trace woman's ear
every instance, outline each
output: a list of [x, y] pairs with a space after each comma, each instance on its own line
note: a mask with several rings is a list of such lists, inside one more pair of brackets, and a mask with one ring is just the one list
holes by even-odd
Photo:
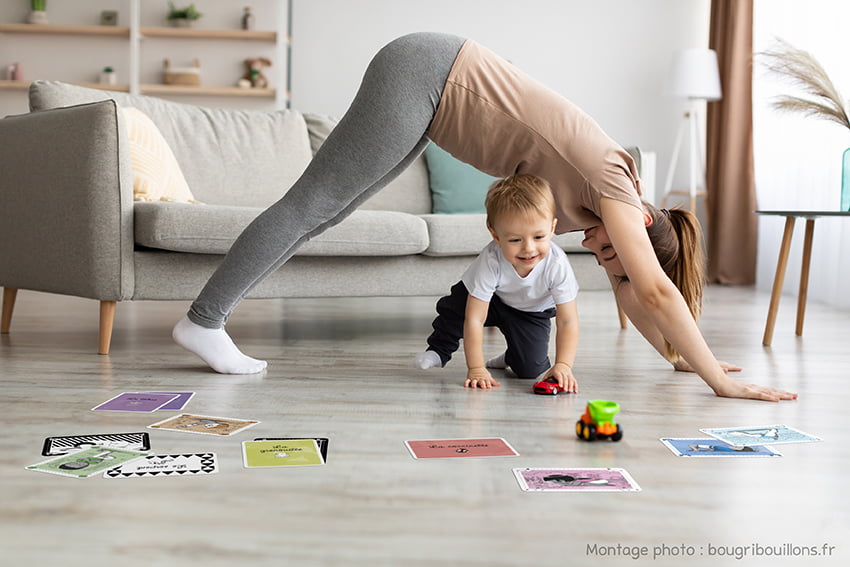
[[653, 224], [653, 220], [650, 214], [646, 212], [643, 213], [645, 224], [645, 226], [648, 227], [652, 225]]

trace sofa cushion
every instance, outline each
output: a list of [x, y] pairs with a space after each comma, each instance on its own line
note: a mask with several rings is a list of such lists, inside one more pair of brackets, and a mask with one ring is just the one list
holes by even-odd
[[[430, 243], [424, 254], [431, 256], [477, 255], [492, 239], [486, 225], [484, 214], [457, 214], [453, 215], [439, 214], [430, 214], [421, 216], [428, 226]], [[573, 232], [554, 236], [553, 242], [568, 252], [589, 252], [580, 245], [583, 238], [583, 232]]]
[[91, 89], [54, 81], [34, 81], [30, 88], [30, 107], [33, 111], [111, 99], [121, 106], [131, 106], [139, 109], [152, 119], [171, 148], [196, 199], [206, 203], [259, 207], [266, 207], [281, 197], [301, 174], [312, 157], [306, 124], [300, 112], [294, 110], [260, 111], [204, 108], [147, 96]]
[[432, 142], [424, 152], [428, 170], [433, 213], [454, 214], [485, 213], [484, 203], [486, 195], [490, 186], [497, 178], [482, 172], [470, 165], [460, 161]]
[[307, 126], [312, 155], [315, 155], [318, 150], [338, 123], [338, 119], [327, 115], [312, 113], [304, 113], [305, 122]]
[[[432, 204], [428, 173], [424, 156], [419, 156], [409, 167], [377, 193], [362, 204], [359, 208], [369, 210], [383, 210], [400, 211], [413, 214], [424, 214], [432, 212]], [[311, 147], [313, 154], [318, 150], [337, 123], [337, 119], [325, 115], [305, 113], [304, 117], [308, 129]]]
[[144, 113], [132, 107], [119, 109], [126, 123], [133, 178], [134, 199], [140, 201], [172, 201], [190, 203], [195, 201], [173, 153], [155, 125]]
[[[181, 252], [209, 254], [225, 254], [247, 225], [262, 212], [261, 208], [158, 202], [137, 202], [134, 207], [135, 241], [138, 246]], [[425, 251], [428, 246], [427, 224], [421, 218], [402, 212], [357, 210], [339, 224], [306, 243], [298, 250], [297, 255], [308, 256], [395, 256], [417, 254]]]

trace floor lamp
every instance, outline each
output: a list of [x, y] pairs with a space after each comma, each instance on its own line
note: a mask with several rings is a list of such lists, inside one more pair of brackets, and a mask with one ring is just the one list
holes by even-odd
[[[698, 111], [704, 101], [717, 101], [722, 97], [716, 52], [710, 49], [694, 48], [680, 51], [675, 54], [670, 69], [668, 93], [671, 97], [688, 99], [689, 106], [679, 127], [665, 183], [662, 207], [666, 207], [668, 197], [672, 194], [688, 195], [690, 199], [690, 211], [696, 212], [696, 199], [698, 195], [705, 195], [705, 171], [702, 161], [702, 141], [699, 131]], [[686, 129], [689, 136], [689, 187], [687, 191], [672, 189], [673, 179]], [[702, 189], [697, 188], [700, 182]]]

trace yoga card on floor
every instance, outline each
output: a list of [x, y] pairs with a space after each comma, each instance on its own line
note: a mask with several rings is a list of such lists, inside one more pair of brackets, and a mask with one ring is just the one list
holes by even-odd
[[181, 414], [153, 424], [147, 427], [153, 429], [218, 436], [228, 436], [242, 431], [259, 423], [259, 421], [189, 414]]
[[28, 470], [78, 478], [88, 478], [109, 469], [146, 456], [145, 452], [131, 451], [97, 446], [48, 460], [26, 467]]
[[91, 411], [145, 412], [153, 412], [161, 408], [180, 396], [174, 393], [169, 394], [159, 393], [125, 392], [95, 407]]
[[822, 441], [821, 438], [803, 432], [785, 425], [767, 425], [763, 426], [756, 426], [721, 428], [712, 428], [700, 429], [700, 431], [734, 446], [746, 446], [789, 443], [796, 443]]
[[286, 437], [275, 437], [273, 438], [255, 438], [254, 441], [288, 441], [310, 439], [315, 440], [317, 444], [323, 460], [326, 464], [327, 460], [327, 454], [329, 442], [329, 438], [306, 438], [302, 437], [298, 438]]
[[157, 411], [177, 411], [182, 410], [192, 397], [194, 396], [195, 392], [144, 392], [147, 393], [176, 395], [174, 399], [163, 406], [157, 409]]
[[194, 453], [188, 454], [150, 455], [108, 470], [104, 472], [104, 478], [131, 478], [181, 476], [191, 476], [213, 474], [218, 473], [218, 461], [215, 453]]
[[661, 438], [660, 441], [677, 456], [682, 457], [708, 458], [715, 457], [733, 458], [738, 457], [782, 457], [780, 453], [768, 447], [759, 445], [745, 446], [734, 446], [713, 438]]
[[309, 439], [243, 441], [243, 463], [245, 468], [259, 468], [293, 466], [325, 465], [325, 463], [316, 439]]
[[42, 456], [59, 456], [86, 449], [96, 446], [135, 451], [146, 451], [150, 449], [149, 433], [144, 432], [136, 433], [117, 433], [50, 437], [45, 439], [42, 450]]
[[414, 459], [487, 457], [511, 457], [520, 455], [502, 438], [471, 438], [466, 439], [420, 440], [404, 441]]
[[592, 468], [570, 469], [540, 468], [514, 468], [513, 472], [522, 490], [529, 492], [635, 492], [642, 490], [628, 472], [620, 468]]

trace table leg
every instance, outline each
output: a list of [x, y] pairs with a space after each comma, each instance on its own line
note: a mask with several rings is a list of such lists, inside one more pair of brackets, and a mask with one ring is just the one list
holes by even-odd
[[806, 223], [803, 252], [797, 308], [796, 327], [795, 331], [797, 336], [802, 336], [803, 332], [803, 326], [807, 296], [810, 263], [815, 219], [807, 219]]
[[795, 217], [786, 217], [785, 225], [772, 291], [767, 319], [763, 339], [763, 346], [771, 346], [776, 319], [777, 312], [782, 291], [787, 264], [792, 238], [795, 221]]

